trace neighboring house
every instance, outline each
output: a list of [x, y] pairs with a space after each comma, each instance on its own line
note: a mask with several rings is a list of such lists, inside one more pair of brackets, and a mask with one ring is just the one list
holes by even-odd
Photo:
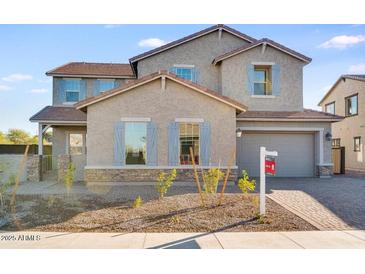
[[[233, 178], [244, 168], [253, 176], [259, 176], [259, 147], [264, 146], [279, 153], [277, 160], [277, 176], [287, 177], [292, 176], [308, 177], [317, 176], [330, 176], [332, 172], [331, 155], [331, 123], [342, 118], [327, 113], [303, 109], [303, 68], [311, 59], [269, 39], [257, 40], [224, 25], [217, 25], [131, 58], [129, 64], [105, 64], [71, 63], [46, 73], [54, 78], [54, 95], [53, 106], [48, 106], [32, 117], [30, 121], [39, 122], [39, 132], [50, 126], [54, 129], [54, 156], [59, 155], [59, 167], [71, 159], [78, 164], [81, 176], [85, 164], [85, 181], [154, 181], [160, 169], [167, 171], [177, 167], [179, 180], [192, 179], [192, 159], [188, 148], [193, 147], [194, 160], [200, 168], [219, 167], [224, 170], [233, 164]], [[80, 154], [87, 162], [73, 160], [75, 154]], [[238, 160], [232, 162], [234, 154]], [[100, 86], [106, 87], [102, 89], [94, 88]]]
[[340, 122], [332, 124], [332, 147], [345, 147], [345, 168], [349, 171], [365, 171], [365, 157], [363, 144], [365, 140], [365, 75], [342, 75], [325, 95], [318, 105], [322, 107], [322, 110], [328, 113], [344, 116], [345, 118]]

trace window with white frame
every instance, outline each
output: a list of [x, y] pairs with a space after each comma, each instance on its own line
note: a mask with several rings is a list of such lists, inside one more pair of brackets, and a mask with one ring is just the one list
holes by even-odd
[[65, 84], [66, 102], [78, 102], [80, 99], [81, 81], [78, 79], [66, 79], [65, 82]]
[[147, 157], [146, 145], [147, 137], [147, 123], [143, 122], [125, 122], [125, 145], [126, 165], [145, 165]]
[[194, 66], [195, 65], [175, 65], [169, 70], [173, 73], [182, 78], [193, 82], [197, 82], [197, 72]]
[[85, 140], [84, 136], [86, 136], [82, 133], [69, 133], [68, 137], [68, 151], [69, 155], [80, 155], [85, 153]]
[[272, 75], [271, 71], [271, 66], [267, 65], [255, 65], [254, 68], [254, 89], [253, 94], [256, 95], [272, 95], [272, 80], [271, 82]]
[[358, 95], [356, 94], [345, 98], [345, 112], [346, 116], [353, 116], [358, 114]]
[[328, 113], [333, 114], [334, 116], [335, 112], [335, 102], [332, 102], [325, 105], [325, 112]]
[[192, 159], [190, 153], [190, 147], [192, 148], [195, 162], [198, 165], [200, 161], [199, 157], [200, 153], [200, 128], [198, 123], [180, 123], [179, 127], [180, 157], [180, 165], [192, 165]]

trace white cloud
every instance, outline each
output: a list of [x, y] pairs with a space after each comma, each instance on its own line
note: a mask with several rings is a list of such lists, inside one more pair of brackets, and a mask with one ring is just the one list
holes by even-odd
[[27, 80], [32, 80], [33, 78], [32, 76], [27, 74], [15, 73], [16, 74], [12, 74], [8, 76], [2, 78], [3, 81], [12, 82], [22, 81]]
[[360, 74], [365, 74], [365, 63], [360, 64], [352, 65], [348, 68], [349, 73]]
[[344, 49], [357, 44], [360, 43], [365, 42], [365, 35], [339, 35], [341, 36], [336, 36], [318, 46], [321, 48], [325, 48], [326, 49], [331, 48]]
[[153, 47], [153, 48], [162, 46], [162, 45], [166, 44], [166, 42], [158, 38], [147, 38], [149, 39], [144, 39], [140, 41], [139, 40], [138, 46], [141, 47]]
[[4, 85], [0, 85], [0, 92], [3, 91], [7, 91], [13, 89], [11, 87]]
[[103, 26], [105, 27], [103, 28], [110, 29], [117, 28], [121, 26], [120, 24], [108, 24]]
[[47, 93], [48, 91], [48, 90], [44, 88], [41, 88], [37, 89], [33, 89], [29, 92], [39, 94], [43, 93]]

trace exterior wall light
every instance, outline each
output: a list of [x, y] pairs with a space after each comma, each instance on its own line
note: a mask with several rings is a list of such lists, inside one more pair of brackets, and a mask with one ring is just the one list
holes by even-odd
[[236, 131], [236, 137], [239, 138], [242, 136], [242, 131], [239, 127]]
[[325, 137], [327, 141], [331, 141], [332, 139], [332, 134], [329, 132], [327, 132], [325, 136]]

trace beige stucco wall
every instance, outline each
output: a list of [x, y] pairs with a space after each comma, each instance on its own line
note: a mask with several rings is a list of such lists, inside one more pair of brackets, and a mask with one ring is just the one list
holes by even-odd
[[219, 68], [218, 68], [212, 64], [213, 59], [218, 56], [248, 43], [244, 40], [224, 31], [223, 30], [221, 39], [219, 40], [218, 31], [211, 33], [168, 50], [142, 60], [138, 62], [138, 78], [161, 70], [168, 70], [176, 64], [195, 65], [195, 67], [199, 72], [198, 83], [213, 90], [219, 91]]
[[236, 127], [235, 114], [235, 109], [214, 99], [208, 97], [170, 80], [166, 80], [166, 90], [161, 90], [161, 80], [158, 79], [147, 84], [95, 104], [88, 107], [88, 132], [87, 145], [88, 149], [87, 160], [87, 166], [112, 166], [114, 161], [114, 125], [123, 117], [138, 117], [151, 118], [154, 123], [156, 123], [158, 132], [158, 165], [163, 166], [168, 166], [168, 135], [167, 128], [170, 123], [175, 121], [175, 118], [202, 118], [211, 123], [211, 160], [213, 165], [227, 165], [233, 149], [235, 149], [236, 143], [235, 131]]
[[[60, 77], [53, 77], [53, 95], [52, 93], [53, 99], [53, 105], [63, 105], [61, 101], [60, 103], [57, 87], [56, 89], [57, 85], [56, 83], [64, 78]], [[91, 97], [93, 96], [94, 82], [97, 78], [80, 78], [86, 81], [87, 97]], [[131, 80], [132, 79], [116, 79], [116, 83], [117, 81], [121, 87], [122, 86], [127, 82]], [[107, 79], [111, 79], [113, 78], [109, 78]], [[78, 78], [76, 79], [81, 79], [79, 78]]]
[[[299, 111], [303, 110], [303, 67], [305, 63], [289, 55], [267, 45], [265, 52], [262, 54], [262, 47], [260, 46], [224, 60], [221, 64], [222, 82], [222, 94], [231, 97], [248, 106], [249, 110], [272, 111]], [[247, 65], [253, 62], [272, 62], [280, 66], [280, 95], [274, 98], [254, 98], [247, 92], [247, 74], [246, 69]]]
[[66, 151], [67, 134], [75, 132], [80, 133], [78, 132], [86, 134], [86, 127], [80, 126], [55, 126], [51, 128], [53, 129], [52, 149], [52, 155], [54, 156], [67, 154]]
[[[325, 105], [332, 102], [335, 102], [335, 111], [337, 115], [345, 116], [345, 97], [347, 97], [358, 93], [358, 115], [344, 118], [342, 121], [332, 124], [332, 130], [333, 138], [341, 138], [341, 146], [345, 146], [345, 165], [347, 169], [352, 169], [356, 170], [358, 169], [365, 170], [365, 154], [364, 150], [365, 134], [365, 82], [351, 79], [346, 79], [346, 81], [341, 80], [339, 83], [329, 95], [321, 104], [322, 110], [325, 111]], [[353, 137], [361, 136], [362, 147], [360, 152], [354, 152], [354, 141]]]
[[[278, 127], [285, 128], [319, 128], [324, 129], [323, 140], [323, 161], [325, 164], [332, 163], [332, 158], [331, 141], [327, 141], [325, 137], [326, 133], [331, 131], [331, 123], [325, 122], [246, 122], [241, 121], [237, 123], [237, 127], [269, 127], [274, 128]], [[315, 163], [318, 164], [319, 162], [319, 153], [318, 144], [315, 137]], [[298, 155], [293, 155], [293, 157], [298, 157]], [[277, 131], [283, 131], [281, 128]], [[243, 137], [244, 139], [244, 132]]]

